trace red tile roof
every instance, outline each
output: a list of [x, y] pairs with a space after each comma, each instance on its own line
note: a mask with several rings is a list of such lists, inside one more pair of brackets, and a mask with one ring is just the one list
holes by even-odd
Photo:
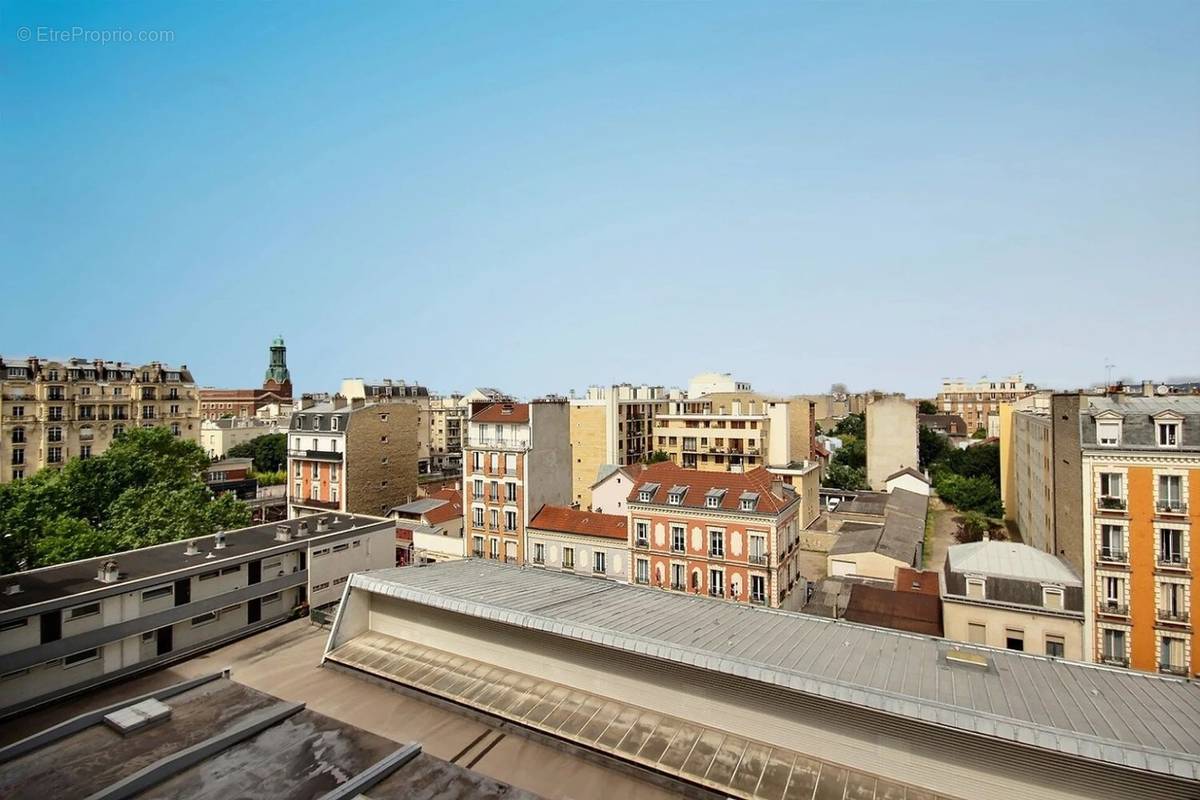
[[669, 490], [675, 485], [684, 485], [689, 487], [680, 505], [693, 508], [706, 508], [706, 494], [713, 489], [725, 489], [719, 508], [723, 510], [736, 511], [740, 509], [740, 496], [744, 491], [758, 493], [757, 512], [762, 513], [779, 513], [796, 499], [795, 495], [773, 494], [771, 489], [774, 476], [762, 466], [746, 473], [739, 473], [695, 470], [682, 468], [671, 462], [660, 462], [649, 466], [636, 476], [636, 483], [627, 498], [627, 503], [638, 503], [640, 489], [647, 484], [658, 484], [658, 488], [649, 502], [667, 506]]
[[560, 506], [544, 505], [529, 523], [527, 528], [601, 537], [627, 541], [627, 517], [579, 510]]
[[851, 595], [843, 616], [849, 621], [915, 633], [937, 636], [943, 636], [940, 596], [909, 591], [897, 591], [892, 589], [863, 584], [856, 584], [851, 587]]
[[823, 446], [819, 443], [814, 443], [813, 448], [815, 454], [823, 458], [828, 458], [830, 454], [828, 450]]
[[442, 500], [446, 501], [445, 505], [440, 506], [429, 511], [423, 515], [430, 525], [435, 525], [455, 518], [459, 518], [463, 516], [462, 495], [460, 491], [452, 488], [444, 488], [427, 496], [427, 499]]
[[927, 594], [940, 597], [939, 572], [932, 570], [917, 570], [907, 567], [899, 567], [896, 573], [894, 587], [897, 591]]
[[473, 422], [496, 423], [529, 423], [529, 405], [525, 403], [500, 402], [491, 404], [478, 411], [469, 420]]

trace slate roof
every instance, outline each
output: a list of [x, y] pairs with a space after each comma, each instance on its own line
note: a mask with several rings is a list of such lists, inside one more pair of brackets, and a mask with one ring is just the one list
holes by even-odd
[[1004, 541], [982, 541], [973, 543], [954, 545], [948, 548], [947, 558], [951, 571], [1020, 580], [1060, 584], [1072, 586], [1083, 586], [1082, 580], [1065, 562], [1053, 555], [1024, 544]]
[[890, 493], [883, 511], [884, 522], [882, 526], [852, 526], [852, 522], [844, 525], [838, 539], [828, 552], [832, 555], [844, 555], [858, 553], [875, 552], [910, 565], [914, 563], [918, 545], [923, 542], [928, 497], [901, 489], [897, 489]]
[[[1200, 777], [1200, 685], [1179, 678], [990, 648], [697, 596], [475, 560], [354, 574], [351, 587], [484, 619], [743, 678], [879, 713], [883, 725], [889, 715], [1092, 760], [1194, 780]], [[986, 657], [985, 668], [946, 661], [952, 648]]]
[[628, 541], [626, 516], [605, 514], [589, 511], [583, 511], [561, 506], [544, 505], [528, 524], [527, 528]]
[[718, 510], [740, 511], [740, 498], [743, 493], [749, 492], [758, 494], [757, 513], [778, 514], [798, 500], [799, 496], [785, 490], [783, 495], [774, 494], [770, 489], [775, 478], [766, 468], [760, 467], [746, 473], [736, 473], [685, 469], [669, 461], [649, 465], [637, 475], [634, 486], [627, 498], [627, 504], [644, 503], [638, 499], [642, 487], [657, 484], [648, 503], [666, 505], [671, 488], [687, 485], [688, 489], [679, 505], [686, 508], [707, 508], [705, 499], [708, 492], [715, 488], [726, 489]]
[[[1086, 398], [1080, 413], [1080, 425], [1081, 443], [1084, 448], [1096, 448], [1104, 450], [1146, 450], [1164, 453], [1200, 451], [1200, 396], [1173, 396], [1149, 397], [1116, 395], [1112, 396]], [[1180, 445], [1174, 448], [1158, 447], [1156, 440], [1156, 430], [1153, 416], [1168, 409], [1183, 415]], [[1095, 415], [1110, 410], [1123, 415], [1120, 447], [1101, 447], [1097, 444]]]

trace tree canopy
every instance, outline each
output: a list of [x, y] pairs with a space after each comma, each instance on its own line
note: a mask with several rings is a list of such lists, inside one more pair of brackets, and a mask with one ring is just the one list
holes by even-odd
[[286, 470], [287, 457], [286, 448], [287, 435], [283, 433], [265, 434], [230, 448], [227, 453], [228, 457], [251, 458], [255, 461], [253, 465], [255, 471], [267, 473]]
[[855, 468], [834, 462], [829, 465], [823, 481], [823, 486], [830, 488], [852, 490], [863, 490], [868, 488], [865, 471], [859, 468]]
[[849, 415], [840, 420], [834, 430], [833, 434], [838, 437], [851, 436], [861, 439], [865, 439], [866, 435], [866, 424], [865, 413], [859, 413]]
[[29, 478], [0, 486], [0, 574], [213, 533], [217, 530], [245, 526], [251, 518], [249, 508], [227, 494], [215, 499], [201, 480], [201, 471], [209, 462], [200, 446], [173, 436], [165, 427], [132, 429], [117, 438], [103, 454], [92, 459], [73, 459], [61, 470], [41, 470]]
[[932, 401], [926, 400], [920, 400], [918, 403], [918, 414], [937, 414], [938, 412], [936, 405]]

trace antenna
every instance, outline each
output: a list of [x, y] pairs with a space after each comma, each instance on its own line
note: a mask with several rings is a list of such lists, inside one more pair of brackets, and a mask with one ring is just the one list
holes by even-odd
[[1116, 365], [1114, 364], [1106, 357], [1104, 366], [1106, 371], [1106, 381], [1105, 385], [1107, 387], [1112, 385], [1112, 372]]

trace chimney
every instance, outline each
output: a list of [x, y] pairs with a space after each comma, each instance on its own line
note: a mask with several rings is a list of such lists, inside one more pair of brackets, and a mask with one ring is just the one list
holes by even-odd
[[350, 402], [350, 409], [360, 409], [364, 407], [366, 403], [365, 398], [353, 398]]
[[184, 556], [194, 556], [199, 554], [199, 550], [194, 540], [189, 540], [184, 552]]
[[298, 522], [297, 531], [297, 536], [304, 536], [308, 535], [308, 522], [306, 519], [302, 519]]
[[103, 583], [109, 584], [117, 582], [119, 578], [118, 564], [115, 560], [110, 559], [101, 564], [98, 570], [97, 579]]
[[291, 540], [291, 527], [286, 524], [281, 524], [276, 526], [275, 541], [286, 542]]
[[214, 549], [219, 550], [225, 548], [226, 544], [224, 532], [218, 532], [214, 534]]
[[335, 394], [332, 399], [332, 405], [335, 410], [344, 409], [347, 405], [347, 398], [339, 394]]
[[1148, 380], [1144, 380], [1142, 383], [1142, 397], [1151, 397], [1155, 396], [1155, 390], [1152, 382]]
[[317, 523], [317, 532], [327, 532], [330, 528], [329, 523], [329, 519], [326, 515], [318, 518]]
[[773, 475], [770, 486], [771, 486], [770, 490], [773, 495], [780, 498], [784, 497], [784, 488], [783, 490], [784, 483], [782, 477], [777, 475]]

